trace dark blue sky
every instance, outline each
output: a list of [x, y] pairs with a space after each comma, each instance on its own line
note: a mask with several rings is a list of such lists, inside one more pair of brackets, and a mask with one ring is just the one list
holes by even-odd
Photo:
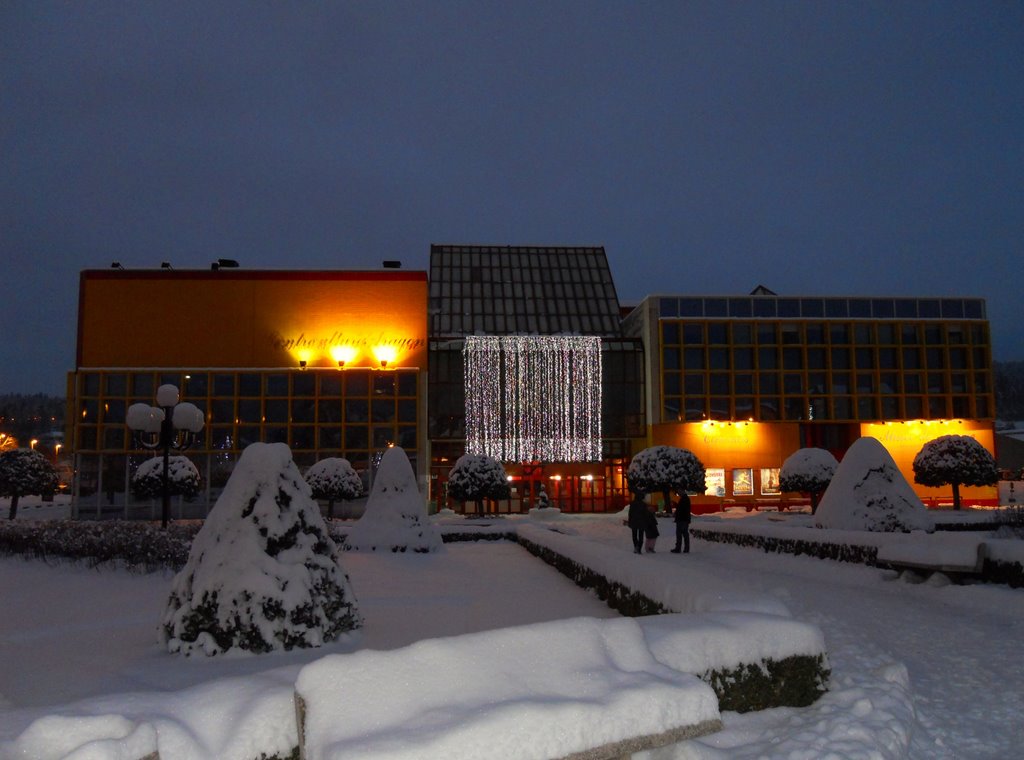
[[[1024, 320], [1020, 304], [1024, 203], [1024, 5], [1017, 2], [493, 2], [339, 3], [47, 2], [0, 3], [0, 250], [5, 298], [0, 299], [0, 392], [63, 392], [65, 372], [73, 367], [78, 271], [119, 261], [129, 267], [207, 268], [216, 257], [235, 258], [246, 268], [363, 268], [400, 258], [408, 268], [425, 268], [431, 243], [605, 244], [622, 301], [657, 292], [743, 294], [761, 283], [784, 295], [965, 295], [987, 298], [997, 360], [1024, 359]], [[154, 336], [167, 327], [154, 315]]]

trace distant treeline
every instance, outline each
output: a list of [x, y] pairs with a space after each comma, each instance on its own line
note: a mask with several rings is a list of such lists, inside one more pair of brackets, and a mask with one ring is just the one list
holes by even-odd
[[63, 431], [65, 414], [65, 398], [42, 394], [0, 394], [0, 431], [16, 437], [22, 446], [27, 446], [32, 437], [41, 439], [52, 431]]

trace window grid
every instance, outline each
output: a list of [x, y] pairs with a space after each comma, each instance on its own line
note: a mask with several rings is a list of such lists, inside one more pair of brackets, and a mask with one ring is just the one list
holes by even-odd
[[739, 420], [823, 420], [844, 422], [951, 417], [991, 419], [994, 407], [987, 325], [982, 322], [879, 322], [694, 320], [660, 319], [662, 421]]

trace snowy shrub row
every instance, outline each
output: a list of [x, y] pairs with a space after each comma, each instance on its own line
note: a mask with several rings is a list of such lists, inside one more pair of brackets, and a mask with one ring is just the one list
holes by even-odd
[[519, 536], [518, 543], [533, 555], [538, 557], [570, 579], [581, 588], [593, 591], [598, 598], [623, 615], [634, 617], [672, 612], [660, 603], [561, 554]]
[[63, 520], [49, 521], [17, 521], [0, 524], [0, 554], [30, 556], [49, 562], [63, 560], [81, 561], [91, 567], [106, 565], [122, 567], [134, 572], [156, 572], [166, 570], [177, 570], [185, 565], [192, 539], [200, 526], [193, 524], [176, 524], [163, 531], [158, 525], [143, 522], [115, 521], [96, 522]]
[[[800, 707], [812, 704], [824, 693], [831, 672], [825, 655], [821, 652], [814, 654], [797, 654], [777, 659], [772, 658], [711, 668], [696, 674], [713, 689], [723, 710], [746, 712], [783, 706]], [[642, 617], [669, 614], [675, 612], [645, 594], [554, 550], [519, 536], [518, 543], [584, 589], [591, 590], [610, 607], [627, 616]]]
[[767, 553], [803, 555], [824, 559], [872, 565], [876, 564], [878, 546], [852, 544], [810, 540], [803, 538], [786, 538], [756, 533], [746, 533], [734, 531], [721, 531], [693, 525], [691, 529], [691, 535], [702, 540], [760, 549]]

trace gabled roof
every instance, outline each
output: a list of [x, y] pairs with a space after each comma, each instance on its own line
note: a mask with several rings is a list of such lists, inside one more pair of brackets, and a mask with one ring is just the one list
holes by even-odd
[[616, 338], [622, 336], [619, 303], [603, 247], [488, 246], [471, 245], [431, 245], [429, 311], [431, 337], [456, 337], [468, 335], [545, 334], [575, 334]]

